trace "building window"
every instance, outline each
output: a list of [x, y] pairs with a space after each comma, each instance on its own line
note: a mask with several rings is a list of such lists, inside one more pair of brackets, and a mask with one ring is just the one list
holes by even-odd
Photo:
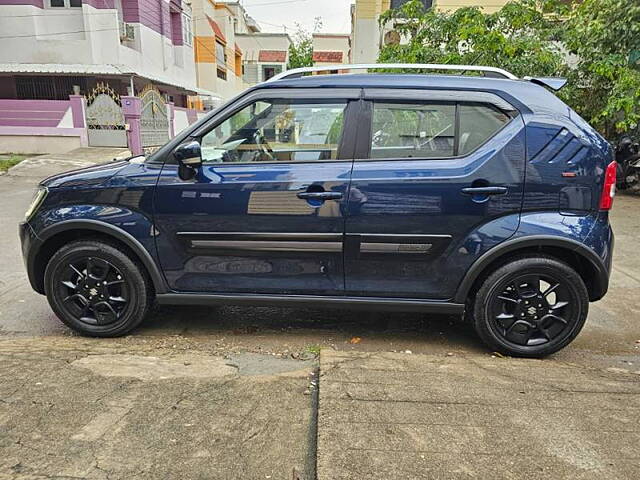
[[50, 0], [48, 5], [52, 8], [82, 8], [82, 0]]
[[216, 42], [216, 62], [219, 68], [221, 68], [226, 69], [227, 57], [224, 45], [218, 42]]
[[278, 74], [282, 72], [282, 66], [278, 65], [263, 65], [262, 70], [263, 75], [262, 76], [262, 81], [266, 81]]
[[182, 24], [183, 34], [183, 40], [185, 45], [192, 46], [193, 33], [192, 32], [192, 20], [190, 16], [183, 14]]
[[226, 52], [225, 47], [222, 43], [216, 41], [216, 55], [217, 73], [217, 77], [223, 80], [227, 80], [227, 74], [226, 70], [227, 64], [227, 56]]
[[69, 100], [69, 95], [73, 95], [73, 89], [74, 85], [80, 86], [81, 93], [86, 92], [87, 83], [85, 77], [62, 77], [40, 76], [19, 76], [15, 78], [17, 99], [24, 99], [51, 100]]
[[[399, 8], [409, 1], [410, 0], [391, 0], [390, 8], [394, 9]], [[432, 7], [433, 0], [422, 0], [422, 3], [425, 9], [428, 9]]]

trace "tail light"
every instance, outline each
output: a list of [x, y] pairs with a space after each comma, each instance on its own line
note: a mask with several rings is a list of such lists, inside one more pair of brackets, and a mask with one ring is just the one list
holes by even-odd
[[613, 200], [616, 192], [616, 181], [617, 163], [614, 161], [607, 166], [605, 173], [604, 184], [600, 200], [600, 210], [610, 210], [613, 204]]

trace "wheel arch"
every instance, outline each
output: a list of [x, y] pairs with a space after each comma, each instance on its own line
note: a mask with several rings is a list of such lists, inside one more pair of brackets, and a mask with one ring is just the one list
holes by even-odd
[[50, 226], [38, 233], [38, 245], [27, 260], [27, 267], [30, 281], [34, 290], [44, 295], [44, 273], [49, 260], [60, 247], [72, 241], [88, 238], [101, 239], [123, 246], [145, 269], [152, 283], [156, 293], [166, 293], [167, 289], [163, 276], [155, 260], [139, 241], [129, 233], [111, 224], [95, 220], [84, 219], [63, 221]]
[[590, 301], [597, 301], [605, 295], [608, 289], [609, 275], [607, 268], [597, 254], [584, 245], [572, 239], [547, 236], [532, 236], [507, 241], [495, 247], [484, 254], [471, 266], [457, 289], [454, 301], [462, 303], [466, 301], [470, 294], [477, 290], [479, 283], [498, 267], [506, 263], [511, 259], [522, 254], [544, 254], [558, 259], [570, 265], [580, 276], [584, 282], [588, 292]]

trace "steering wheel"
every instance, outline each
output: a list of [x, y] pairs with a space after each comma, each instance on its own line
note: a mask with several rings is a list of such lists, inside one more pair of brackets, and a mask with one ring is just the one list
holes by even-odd
[[[254, 143], [260, 148], [260, 153], [257, 153], [256, 156], [261, 158], [256, 158], [256, 161], [275, 161], [275, 158], [273, 154], [273, 150], [269, 148], [267, 143], [264, 139], [264, 137], [257, 129], [253, 136]], [[263, 156], [268, 158], [266, 160], [262, 158]]]

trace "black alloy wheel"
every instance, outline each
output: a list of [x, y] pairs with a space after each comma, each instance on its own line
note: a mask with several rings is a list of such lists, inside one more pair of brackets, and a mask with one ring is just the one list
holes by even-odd
[[570, 326], [570, 320], [575, 318], [575, 306], [577, 302], [563, 281], [549, 275], [523, 274], [518, 276], [507, 284], [501, 293], [493, 297], [491, 306], [493, 321], [493, 326], [505, 340], [523, 346], [535, 346], [550, 342], [557, 338]]
[[70, 261], [58, 281], [58, 295], [62, 300], [62, 308], [81, 322], [91, 325], [108, 325], [117, 322], [126, 309], [130, 295], [128, 291], [129, 287], [126, 283], [122, 274], [113, 264], [101, 258], [93, 257], [87, 257], [74, 261]]
[[584, 325], [588, 310], [588, 295], [582, 279], [570, 266], [556, 259], [545, 257], [524, 257], [508, 263], [489, 275], [478, 291], [474, 311], [475, 327], [481, 338], [490, 346], [501, 352], [516, 356], [539, 357], [558, 351], [572, 341]]
[[144, 268], [125, 250], [117, 245], [97, 240], [79, 240], [64, 246], [53, 255], [45, 269], [45, 291], [51, 307], [58, 317], [68, 326], [83, 335], [105, 337], [112, 337], [122, 335], [137, 327], [143, 320], [152, 302], [152, 289]]

